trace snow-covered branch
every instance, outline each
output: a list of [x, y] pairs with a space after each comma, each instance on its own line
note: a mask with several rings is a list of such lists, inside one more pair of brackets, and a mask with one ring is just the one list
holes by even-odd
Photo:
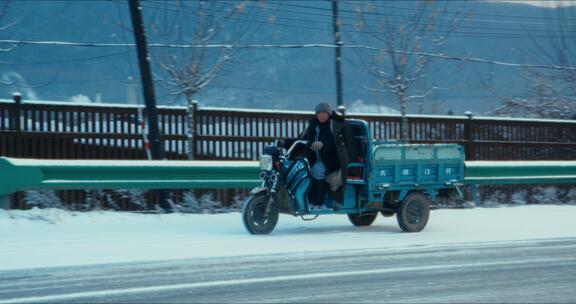
[[0, 27], [0, 31], [2, 31], [8, 29], [12, 27], [21, 21], [22, 18], [20, 18], [8, 24], [1, 26]]
[[27, 84], [10, 81], [0, 80], [0, 84], [5, 85], [14, 86], [24, 88], [38, 88], [43, 86], [46, 84], [42, 85], [29, 85]]
[[392, 90], [378, 89], [365, 86], [362, 87], [365, 89], [373, 92], [388, 93], [397, 93], [397, 91], [396, 90]]
[[14, 45], [8, 48], [0, 48], [0, 52], [9, 52], [13, 50], [18, 46]]
[[406, 97], [406, 101], [407, 99], [408, 101], [414, 99], [421, 99], [425, 98], [431, 94], [434, 90], [444, 90], [445, 88], [436, 87], [432, 87], [429, 91], [423, 94], [419, 95], [413, 95]]

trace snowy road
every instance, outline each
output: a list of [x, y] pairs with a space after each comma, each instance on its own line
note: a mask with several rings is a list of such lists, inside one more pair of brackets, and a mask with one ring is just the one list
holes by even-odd
[[244, 230], [239, 213], [210, 215], [192, 214], [134, 214], [118, 212], [69, 212], [55, 209], [22, 211], [0, 211], [0, 303], [49, 302], [125, 303], [130, 302], [365, 302], [576, 302], [576, 206], [521, 206], [457, 210], [433, 210], [427, 229], [420, 233], [402, 233], [394, 218], [379, 217], [372, 227], [353, 227], [344, 216], [324, 216], [310, 223], [290, 216], [282, 216], [275, 231], [270, 236], [251, 236]]
[[514, 243], [496, 242], [435, 246], [415, 246], [398, 249], [381, 249], [308, 253], [217, 258], [156, 262], [6, 271], [0, 273], [3, 287], [0, 291], [0, 303], [50, 302], [69, 303], [119, 303], [270, 302], [341, 302], [348, 303], [371, 302], [410, 302], [417, 303], [440, 302], [519, 302], [574, 303], [576, 296], [576, 237], [565, 239], [521, 241]]

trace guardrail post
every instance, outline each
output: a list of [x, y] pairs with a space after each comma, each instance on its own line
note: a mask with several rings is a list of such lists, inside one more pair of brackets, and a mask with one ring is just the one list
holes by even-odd
[[[472, 127], [472, 123], [473, 115], [471, 111], [466, 111], [464, 114], [469, 118], [464, 124], [464, 140], [465, 160], [475, 160], [475, 153], [473, 145]], [[478, 186], [470, 186], [466, 188], [465, 196], [465, 200], [474, 202], [475, 206], [480, 204], [478, 193]]]
[[339, 105], [337, 109], [339, 113], [340, 112], [344, 117], [346, 114], [346, 106], [342, 105]]
[[21, 115], [20, 110], [21, 112], [21, 93], [17, 92], [15, 92], [14, 94], [13, 92], [14, 107], [14, 111], [12, 111], [10, 119], [10, 129], [20, 133], [21, 130], [21, 123], [20, 119]]
[[466, 110], [465, 114], [468, 118], [468, 119], [464, 125], [464, 136], [465, 144], [464, 144], [466, 160], [474, 160], [475, 158], [475, 153], [473, 145], [472, 126], [472, 122], [473, 116], [472, 112]]
[[0, 209], [9, 210], [11, 206], [11, 199], [10, 195], [0, 195]]
[[187, 109], [188, 119], [188, 159], [193, 161], [196, 157], [196, 148], [195, 150], [196, 144], [196, 123], [198, 107], [198, 101], [193, 100], [190, 105]]
[[19, 136], [21, 131], [21, 123], [20, 119], [21, 115], [21, 95], [19, 92], [13, 93], [13, 99], [14, 103], [9, 112], [8, 130], [16, 132], [9, 135], [8, 140], [8, 145], [6, 153], [6, 156], [12, 156], [21, 157], [21, 137]]
[[474, 201], [475, 206], [479, 206], [483, 204], [482, 203], [480, 199], [478, 186], [477, 185], [473, 185], [469, 187], [469, 189], [471, 196], [473, 203]]

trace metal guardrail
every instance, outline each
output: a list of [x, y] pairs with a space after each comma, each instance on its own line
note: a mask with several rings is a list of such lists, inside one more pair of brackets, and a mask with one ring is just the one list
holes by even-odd
[[[0, 157], [0, 208], [7, 208], [7, 196], [18, 191], [46, 189], [63, 190], [94, 189], [181, 189], [208, 188], [247, 188], [257, 186], [261, 183], [258, 177], [259, 169], [256, 161], [167, 161], [113, 160], [53, 160], [21, 159]], [[465, 185], [528, 184], [576, 184], [576, 161], [466, 161], [465, 166]]]
[[465, 184], [470, 185], [490, 185], [535, 184], [576, 184], [576, 161], [467, 161], [465, 164]]
[[182, 189], [207, 188], [246, 188], [260, 185], [258, 163], [253, 161], [179, 161], [101, 160], [53, 160], [21, 159], [0, 157], [0, 198], [0, 208], [9, 195], [18, 191], [46, 189], [65, 190], [92, 189]]

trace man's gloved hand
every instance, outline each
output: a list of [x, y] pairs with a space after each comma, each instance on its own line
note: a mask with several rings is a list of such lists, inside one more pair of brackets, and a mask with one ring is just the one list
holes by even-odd
[[277, 148], [281, 148], [285, 147], [285, 141], [283, 140], [275, 140], [274, 144]]
[[322, 149], [323, 145], [324, 144], [320, 141], [316, 141], [312, 143], [311, 148], [312, 151], [316, 152]]

